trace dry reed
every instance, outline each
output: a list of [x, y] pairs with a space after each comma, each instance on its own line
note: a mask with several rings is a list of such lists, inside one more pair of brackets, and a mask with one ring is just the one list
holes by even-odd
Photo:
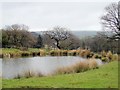
[[44, 50], [40, 50], [40, 56], [45, 56], [46, 55], [46, 51]]
[[107, 53], [103, 50], [101, 53], [102, 56], [105, 57], [106, 57]]
[[111, 50], [110, 52], [109, 50], [106, 56], [111, 60], [113, 55], [112, 54]]
[[112, 57], [112, 61], [118, 61], [118, 54], [113, 54]]
[[57, 74], [65, 74], [68, 73], [66, 74], [71, 73], [77, 73], [82, 72], [87, 70], [92, 69], [98, 68], [98, 65], [95, 59], [88, 59], [84, 61], [81, 61], [73, 65], [60, 68], [59, 68], [54, 72]]

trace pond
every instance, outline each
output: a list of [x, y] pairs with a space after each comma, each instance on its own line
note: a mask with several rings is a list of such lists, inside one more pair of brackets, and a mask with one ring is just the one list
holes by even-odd
[[[39, 75], [46, 76], [52, 74], [59, 68], [63, 67], [70, 66], [81, 61], [87, 60], [78, 56], [53, 56], [55, 57], [49, 56], [45, 56], [47, 57], [37, 57], [21, 58], [10, 58], [10, 60], [8, 59], [0, 60], [0, 72], [2, 72], [2, 78], [9, 78], [24, 77], [29, 74], [35, 74], [32, 76], [41, 76]], [[102, 63], [101, 60], [96, 60], [99, 65], [103, 64]]]

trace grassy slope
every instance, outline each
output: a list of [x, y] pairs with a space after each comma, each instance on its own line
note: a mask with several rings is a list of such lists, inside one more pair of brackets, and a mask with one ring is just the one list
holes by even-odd
[[46, 88], [50, 87], [55, 88], [61, 87], [59, 88], [76, 88], [74, 87], [79, 88], [106, 88], [110, 87], [113, 88], [117, 88], [118, 86], [118, 62], [116, 61], [114, 61], [110, 63], [103, 66], [102, 66], [98, 69], [87, 71], [83, 73], [70, 74], [62, 75], [51, 76], [45, 77], [40, 77], [36, 78], [38, 77], [29, 78], [13, 79], [9, 80], [3, 79], [2, 84], [4, 89], [5, 88], [26, 87], [43, 88], [47, 87]]
[[2, 78], [0, 76], [0, 90], [2, 89]]

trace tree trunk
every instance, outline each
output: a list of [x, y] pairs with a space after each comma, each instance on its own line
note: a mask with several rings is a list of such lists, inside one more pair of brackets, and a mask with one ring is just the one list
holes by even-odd
[[61, 48], [59, 45], [59, 41], [55, 41], [57, 42], [57, 45], [56, 45], [58, 49], [62, 49]]

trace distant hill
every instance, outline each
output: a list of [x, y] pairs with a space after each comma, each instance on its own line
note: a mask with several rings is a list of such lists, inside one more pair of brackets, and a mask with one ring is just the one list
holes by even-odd
[[96, 33], [100, 31], [72, 31], [73, 34], [80, 38], [84, 38], [90, 36], [94, 36], [98, 34]]
[[[90, 36], [95, 36], [97, 33], [98, 32], [100, 31], [71, 31], [74, 35], [80, 38], [84, 38]], [[42, 36], [43, 32], [41, 31], [37, 31], [35, 32], [31, 32], [34, 36], [38, 36], [40, 33]]]

